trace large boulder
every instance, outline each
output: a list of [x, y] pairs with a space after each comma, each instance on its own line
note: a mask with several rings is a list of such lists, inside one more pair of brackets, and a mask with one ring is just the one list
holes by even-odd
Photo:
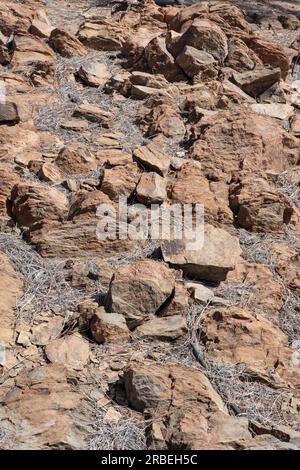
[[176, 58], [176, 62], [190, 79], [197, 75], [202, 71], [208, 66], [215, 65], [217, 62], [215, 58], [209, 53], [205, 51], [196, 49], [196, 48], [189, 46], [185, 46], [180, 54]]
[[194, 144], [192, 151], [192, 156], [201, 162], [204, 174], [228, 179], [233, 175], [248, 174], [254, 172], [259, 174], [266, 170], [282, 171], [291, 165], [296, 164], [299, 158], [299, 143], [283, 130], [281, 126], [271, 118], [246, 110], [229, 111], [222, 111], [212, 116], [205, 117], [192, 129], [192, 140]]
[[224, 61], [228, 53], [228, 47], [227, 38], [220, 27], [215, 23], [206, 19], [196, 19], [185, 32], [174, 40], [172, 45], [169, 45], [169, 49], [172, 55], [176, 58], [183, 50], [185, 46], [190, 46], [196, 49], [205, 51], [213, 56], [217, 61]]
[[76, 143], [74, 144], [70, 144], [63, 148], [60, 152], [55, 162], [60, 171], [67, 176], [84, 175], [95, 172], [97, 168], [97, 162], [94, 156], [85, 145]]
[[219, 282], [225, 280], [228, 272], [233, 270], [239, 260], [241, 253], [238, 239], [222, 229], [217, 228], [208, 224], [204, 224], [203, 237], [197, 242], [192, 243], [184, 239], [181, 240], [162, 241], [162, 252], [164, 260], [174, 266], [181, 269], [190, 276], [206, 281]]
[[292, 382], [294, 386], [299, 386], [300, 376], [297, 356], [297, 352], [287, 346], [288, 342], [288, 338], [277, 325], [276, 326], [259, 314], [254, 315], [251, 311], [237, 307], [224, 307], [226, 308], [209, 309], [204, 316], [201, 323], [201, 335], [206, 350], [207, 356], [217, 362], [238, 364], [243, 363], [253, 370], [267, 374], [283, 386], [282, 380], [287, 380]]
[[13, 188], [11, 196], [12, 204], [12, 213], [17, 222], [23, 229], [26, 228], [32, 229], [41, 222], [46, 220], [49, 221], [62, 220], [67, 217], [69, 206], [68, 198], [64, 192], [58, 189], [49, 187], [40, 184], [20, 183]]
[[230, 203], [236, 217], [238, 224], [245, 229], [257, 232], [283, 232], [287, 226], [299, 228], [300, 215], [299, 211], [284, 194], [280, 192], [265, 179], [250, 176], [236, 183], [233, 183], [230, 188]]
[[25, 367], [16, 379], [15, 383], [11, 384], [6, 395], [3, 399], [0, 414], [0, 424], [5, 423], [6, 432], [1, 444], [4, 449], [35, 450], [41, 450], [46, 448], [83, 449], [86, 445], [84, 441], [84, 432], [77, 427], [76, 422], [71, 415], [72, 410], [77, 411], [81, 396], [69, 382], [72, 374], [68, 375], [66, 368], [58, 363], [39, 366], [34, 366], [29, 369]]
[[269, 68], [262, 66], [257, 66], [254, 70], [238, 73], [233, 73], [233, 80], [235, 84], [241, 88], [244, 92], [253, 97], [256, 98], [259, 96], [276, 83], [280, 81], [281, 73], [280, 68]]
[[32, 35], [26, 34], [19, 34], [14, 36], [13, 49], [13, 56], [11, 62], [11, 66], [15, 72], [16, 71], [24, 72], [28, 75], [36, 73], [41, 73], [44, 77], [44, 75], [52, 77], [54, 75], [56, 66], [56, 57], [53, 51], [42, 39]]
[[127, 321], [128, 327], [133, 328], [139, 325], [149, 318], [149, 315], [156, 314], [163, 305], [171, 296], [174, 290], [175, 284], [175, 280], [172, 271], [163, 264], [157, 261], [151, 260], [142, 260], [132, 264], [118, 269], [113, 276], [106, 302], [106, 309], [107, 311], [120, 313], [124, 315]]
[[68, 58], [72, 57], [81, 56], [85, 55], [87, 52], [85, 48], [79, 40], [75, 36], [70, 33], [66, 31], [61, 29], [56, 28], [52, 30], [49, 40], [49, 44], [53, 50], [63, 56]]
[[176, 174], [176, 178], [171, 189], [171, 198], [174, 202], [186, 204], [203, 204], [206, 218], [212, 218], [221, 222], [227, 221], [232, 222], [232, 213], [229, 207], [228, 200], [228, 186], [222, 182], [210, 182], [204, 175], [198, 162], [186, 162]]
[[158, 37], [154, 38], [146, 47], [144, 51], [148, 66], [152, 73], [158, 73], [164, 75], [165, 78], [171, 82], [185, 80], [186, 77], [179, 66], [175, 62], [173, 57], [167, 49], [164, 37]]
[[286, 52], [283, 47], [278, 44], [271, 42], [265, 40], [258, 37], [252, 36], [246, 36], [242, 38], [247, 45], [247, 46], [254, 51], [256, 55], [260, 58], [264, 65], [268, 65], [274, 68], [280, 67], [281, 71], [281, 77], [285, 80], [287, 76], [290, 68], [291, 63], [291, 59]]
[[124, 29], [117, 23], [103, 19], [89, 19], [81, 25], [77, 34], [79, 40], [85, 45], [94, 49], [98, 50], [111, 51], [120, 50], [124, 41]]

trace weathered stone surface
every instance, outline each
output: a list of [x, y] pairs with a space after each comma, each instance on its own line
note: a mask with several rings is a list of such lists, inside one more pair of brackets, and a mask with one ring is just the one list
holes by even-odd
[[149, 318], [149, 315], [157, 313], [160, 308], [172, 294], [175, 284], [175, 280], [172, 271], [161, 263], [151, 260], [142, 260], [135, 263], [117, 270], [111, 282], [110, 289], [106, 301], [106, 308], [108, 311], [122, 313], [125, 317], [128, 325], [131, 329], [139, 325]]
[[50, 364], [33, 368], [29, 370], [25, 368], [16, 380], [16, 384], [11, 386], [3, 401], [0, 412], [0, 422], [6, 423], [6, 431], [2, 445], [4, 449], [37, 450], [49, 448], [83, 449], [85, 445], [84, 436], [69, 413], [77, 408], [81, 398], [79, 393], [75, 391], [67, 380], [67, 374], [64, 366], [56, 364]]
[[50, 77], [54, 75], [56, 64], [56, 59], [55, 54], [51, 48], [41, 39], [35, 36], [27, 34], [19, 34], [14, 36], [14, 50], [11, 65], [14, 71], [18, 71], [25, 72], [29, 75], [33, 73], [42, 73]]
[[230, 194], [230, 200], [231, 206], [236, 215], [237, 220], [240, 226], [248, 230], [265, 232], [282, 231], [288, 225], [292, 228], [299, 223], [299, 212], [287, 198], [285, 195], [278, 191], [263, 178], [248, 177], [236, 183], [231, 185]]
[[75, 117], [84, 118], [89, 121], [101, 124], [105, 128], [109, 127], [109, 123], [113, 117], [112, 113], [103, 109], [98, 106], [87, 103], [81, 103], [74, 111], [73, 116]]
[[62, 364], [75, 369], [83, 369], [88, 361], [89, 357], [89, 343], [80, 335], [75, 333], [73, 334], [64, 336], [60, 338], [56, 339], [52, 341], [46, 346], [45, 351], [46, 355], [48, 359], [51, 363]]
[[145, 107], [139, 119], [140, 126], [147, 136], [155, 136], [160, 133], [167, 137], [183, 137], [185, 133], [185, 127], [183, 122], [178, 113], [175, 105], [163, 97], [156, 103], [150, 109]]
[[233, 76], [234, 83], [240, 87], [244, 92], [253, 97], [256, 98], [263, 93], [273, 85], [280, 81], [281, 75], [280, 68], [274, 68], [274, 69], [261, 66], [257, 66], [254, 70], [238, 73], [234, 73]]
[[253, 112], [241, 110], [242, 111], [223, 111], [211, 117], [204, 118], [194, 128], [194, 139], [193, 157], [201, 162], [204, 174], [227, 178], [231, 175], [242, 172], [246, 174], [254, 171], [258, 174], [265, 170], [281, 171], [298, 161], [298, 142], [294, 140], [274, 121], [270, 118]]
[[181, 69], [175, 62], [173, 57], [167, 49], [164, 37], [157, 37], [152, 40], [146, 47], [144, 52], [146, 57], [147, 63], [152, 73], [158, 73], [164, 75], [165, 78], [171, 82], [185, 80], [186, 78]]
[[[0, 342], [2, 346], [1, 351], [1, 366], [5, 368], [6, 359], [3, 355], [12, 347], [14, 341], [15, 331], [15, 309], [17, 301], [22, 296], [23, 286], [23, 281], [22, 276], [16, 273], [8, 257], [0, 251]], [[4, 351], [6, 347], [7, 351]]]
[[246, 289], [250, 287], [250, 291], [247, 294], [249, 307], [254, 307], [264, 313], [272, 316], [275, 318], [279, 313], [283, 305], [284, 294], [282, 285], [276, 280], [274, 275], [268, 265], [244, 262], [236, 265], [234, 270], [228, 273], [225, 286], [230, 290], [231, 285], [244, 285]]
[[257, 103], [253, 104], [250, 104], [249, 107], [251, 110], [264, 115], [274, 118], [282, 120], [286, 120], [290, 118], [293, 114], [294, 112], [294, 108], [290, 104], [278, 103]]
[[279, 329], [259, 314], [255, 315], [247, 310], [235, 307], [217, 309], [210, 309], [204, 317], [201, 325], [203, 340], [208, 356], [219, 362], [240, 363], [244, 363], [253, 369], [268, 373], [272, 376], [271, 370], [274, 370], [272, 379], [276, 380], [276, 374], [282, 379], [292, 380], [295, 384], [299, 382], [299, 371], [297, 371], [297, 362], [293, 362], [293, 350], [286, 347], [287, 341], [286, 335]]
[[11, 197], [12, 203], [12, 213], [18, 224], [23, 228], [33, 229], [36, 225], [45, 220], [50, 221], [61, 220], [68, 216], [69, 203], [65, 193], [62, 191], [55, 188], [50, 188], [37, 184], [19, 183], [13, 188]]
[[71, 57], [82, 56], [86, 54], [87, 52], [85, 48], [79, 40], [75, 36], [68, 32], [58, 28], [52, 30], [49, 40], [49, 44], [53, 50], [57, 52], [61, 55], [65, 57]]
[[264, 65], [268, 65], [274, 68], [279, 67], [281, 70], [282, 78], [286, 79], [290, 66], [291, 61], [282, 46], [279, 45], [254, 36], [248, 36], [243, 38], [248, 47], [254, 51], [259, 58], [260, 58]]
[[48, 40], [54, 28], [51, 24], [48, 24], [36, 18], [32, 21], [32, 22], [28, 31], [32, 34], [45, 39], [46, 37]]
[[217, 60], [223, 61], [226, 57], [228, 53], [228, 48], [227, 39], [221, 28], [214, 22], [204, 19], [195, 19], [189, 28], [176, 40], [174, 42], [171, 48], [169, 49], [173, 56], [176, 57], [182, 52], [185, 46], [191, 46], [196, 49], [203, 50], [213, 56]]
[[187, 331], [187, 327], [186, 322], [183, 316], [179, 315], [174, 315], [160, 318], [154, 318], [144, 323], [136, 328], [134, 333], [136, 337], [141, 338], [149, 338], [154, 340], [173, 341], [178, 339], [182, 337]]
[[83, 83], [89, 86], [94, 86], [96, 87], [104, 85], [111, 77], [111, 75], [106, 65], [106, 64], [98, 62], [89, 62], [82, 65], [77, 73], [78, 77], [82, 80]]
[[253, 70], [259, 64], [261, 64], [261, 61], [257, 55], [250, 49], [246, 45], [241, 39], [235, 38], [234, 37], [228, 40], [228, 55], [226, 59], [226, 65], [227, 65], [237, 71], [242, 72], [246, 70]]
[[155, 171], [162, 176], [166, 175], [169, 169], [170, 165], [170, 159], [167, 155], [163, 153], [160, 146], [154, 143], [138, 147], [133, 151], [133, 155], [138, 162], [143, 166], [152, 170]]
[[112, 343], [128, 341], [130, 338], [130, 332], [127, 326], [125, 318], [123, 315], [115, 313], [106, 313], [104, 309], [98, 309], [92, 319], [91, 324], [91, 332], [96, 342], [101, 344], [104, 343]]
[[195, 164], [198, 162], [186, 162], [177, 173], [176, 178], [171, 191], [171, 197], [174, 202], [190, 204], [202, 204], [204, 207], [204, 213], [207, 218], [212, 217], [215, 219], [222, 221], [232, 221], [232, 214], [228, 202], [228, 187], [221, 182], [217, 183], [210, 182], [204, 175], [199, 165]]
[[193, 47], [189, 46], [185, 46], [183, 50], [176, 58], [176, 63], [178, 64], [188, 77], [192, 78], [199, 73], [207, 66], [216, 64], [217, 62], [211, 54], [206, 52], [202, 50], [199, 50]]
[[11, 213], [11, 202], [10, 197], [12, 188], [19, 182], [19, 178], [13, 170], [13, 168], [5, 164], [0, 164], [0, 183], [1, 181], [0, 188], [0, 219], [7, 219]]
[[62, 149], [59, 154], [55, 162], [58, 167], [66, 176], [83, 174], [86, 175], [93, 172], [97, 169], [97, 162], [95, 158], [86, 146], [82, 144], [70, 144]]
[[106, 194], [113, 200], [119, 201], [117, 199], [121, 196], [129, 198], [131, 196], [135, 189], [139, 179], [139, 171], [136, 163], [133, 162], [126, 165], [121, 166], [117, 166], [111, 169], [104, 169], [103, 176], [101, 182], [101, 190]]
[[169, 444], [176, 448], [183, 446], [190, 449], [217, 448], [232, 448], [239, 443], [241, 444], [247, 440], [251, 440], [247, 419], [229, 417], [221, 398], [211, 386], [206, 377], [199, 371], [178, 366], [160, 365], [149, 362], [144, 363], [138, 362], [132, 362], [125, 371], [124, 378], [127, 397], [131, 406], [140, 411], [147, 410], [148, 414], [153, 415], [153, 423], [150, 429], [150, 437], [153, 447], [165, 449]]
[[88, 20], [82, 24], [79, 30], [77, 35], [79, 40], [85, 45], [94, 49], [98, 50], [111, 51], [120, 50], [124, 41], [124, 31], [121, 26], [118, 26], [109, 21], [103, 20]]
[[241, 252], [238, 239], [232, 236], [227, 232], [221, 229], [216, 228], [208, 224], [204, 224], [204, 237], [198, 243], [189, 242], [186, 240], [162, 241], [162, 252], [165, 261], [181, 269], [186, 273], [202, 280], [218, 282], [225, 279], [228, 272], [233, 270], [239, 259]]
[[149, 205], [152, 204], [159, 204], [168, 198], [167, 197], [166, 180], [162, 177], [156, 173], [152, 172], [143, 173], [140, 179], [136, 188], [136, 194], [137, 200], [143, 204]]

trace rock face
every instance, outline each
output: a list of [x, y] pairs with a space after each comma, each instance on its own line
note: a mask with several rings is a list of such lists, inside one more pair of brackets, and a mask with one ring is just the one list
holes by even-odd
[[[6, 421], [13, 418], [7, 430], [14, 440], [5, 438], [3, 445], [7, 449], [13, 448], [23, 450], [28, 449], [37, 450], [49, 447], [76, 449], [82, 449], [85, 444], [83, 435], [74, 422], [69, 413], [77, 408], [80, 400], [80, 395], [73, 391], [67, 380], [66, 370], [62, 365], [50, 364], [26, 370], [18, 377], [16, 385], [11, 388], [4, 399], [0, 414], [1, 420]], [[14, 422], [21, 423], [17, 428]]]
[[43, 40], [35, 36], [27, 34], [19, 34], [14, 37], [14, 42], [13, 46], [14, 50], [13, 56], [11, 62], [11, 66], [14, 71], [21, 71], [29, 74], [46, 72], [46, 74], [51, 76], [54, 75], [56, 64], [55, 54], [49, 46], [47, 46]]
[[293, 227], [293, 222], [299, 222], [299, 212], [283, 194], [279, 192], [265, 180], [261, 178], [255, 178], [249, 177], [236, 184], [232, 185], [230, 197], [231, 201], [231, 205], [236, 215], [239, 225], [249, 230], [267, 232], [276, 231], [278, 232], [283, 230], [286, 225]]
[[78, 76], [83, 82], [85, 84], [89, 86], [93, 86], [97, 87], [105, 84], [109, 79], [111, 75], [106, 65], [98, 62], [91, 62], [93, 63], [88, 63], [81, 66], [78, 72]]
[[256, 98], [263, 93], [273, 85], [280, 81], [281, 73], [280, 68], [272, 69], [264, 67], [256, 67], [254, 71], [250, 71], [239, 73], [235, 73], [233, 76], [234, 83], [240, 87], [244, 92], [253, 97]]
[[203, 237], [198, 243], [191, 243], [185, 240], [164, 241], [162, 245], [162, 251], [164, 260], [174, 266], [178, 267], [191, 276], [207, 281], [219, 282], [225, 279], [228, 272], [233, 270], [239, 259], [241, 252], [238, 239], [232, 236], [227, 232], [205, 223]]
[[14, 310], [18, 299], [22, 295], [23, 283], [22, 277], [15, 272], [8, 257], [4, 253], [0, 252], [0, 316], [1, 320], [0, 333], [0, 342], [2, 346], [1, 351], [1, 366], [5, 366], [5, 357], [2, 357], [3, 347], [10, 348], [12, 345], [14, 340], [15, 314]]
[[169, 157], [161, 151], [159, 145], [155, 144], [150, 144], [148, 145], [140, 146], [134, 150], [133, 155], [138, 162], [142, 165], [156, 172], [162, 176], [166, 175], [169, 169], [171, 161]]
[[78, 39], [85, 45], [97, 50], [110, 51], [120, 50], [122, 45], [124, 41], [123, 36], [124, 32], [121, 27], [115, 25], [108, 21], [102, 20], [89, 20], [82, 24], [78, 32]]
[[61, 220], [67, 216], [69, 205], [65, 193], [54, 188], [50, 189], [44, 187], [40, 185], [33, 185], [21, 183], [13, 188], [12, 193], [12, 213], [19, 225], [24, 228], [32, 228], [46, 218], [49, 220]]
[[67, 57], [82, 56], [86, 54], [86, 50], [78, 39], [74, 36], [68, 32], [57, 28], [52, 30], [49, 40], [49, 44], [53, 49], [55, 51], [62, 55], [62, 56]]
[[176, 62], [186, 74], [187, 76], [191, 78], [200, 73], [207, 66], [216, 64], [216, 61], [212, 54], [206, 52], [195, 48], [190, 46], [185, 46], [183, 50], [176, 58]]
[[175, 285], [175, 280], [172, 271], [162, 264], [158, 262], [150, 260], [142, 260], [116, 271], [112, 279], [108, 295], [106, 301], [106, 310], [119, 313], [125, 316], [128, 326], [132, 328], [142, 323], [152, 314], [156, 314], [163, 305], [172, 295]]
[[142, 203], [147, 205], [152, 204], [161, 204], [167, 197], [166, 183], [164, 179], [156, 173], [150, 172], [142, 175], [136, 188], [136, 196], [138, 201]]
[[206, 377], [199, 371], [191, 371], [185, 367], [157, 365], [150, 362], [145, 364], [139, 363], [131, 363], [124, 373], [124, 380], [127, 397], [131, 406], [140, 411], [148, 410], [154, 416], [153, 423], [150, 429], [150, 440], [153, 448], [164, 449], [171, 445], [176, 448], [185, 447], [192, 449], [217, 448], [231, 448], [238, 443], [242, 443], [251, 439], [247, 421], [243, 418], [234, 419], [228, 415], [221, 398], [211, 386]]
[[226, 57], [228, 53], [228, 45], [226, 36], [218, 25], [208, 20], [200, 19], [195, 19], [189, 28], [176, 40], [174, 42], [170, 48], [172, 55], [176, 57], [182, 52], [185, 46], [190, 46], [196, 49], [203, 50], [213, 56], [217, 60], [223, 61]]
[[300, 329], [299, 322], [300, 265], [300, 98], [298, 52], [300, 23], [292, 2], [226, 2], [183, 0], [46, 1], [36, 0], [0, 0], [0, 447], [4, 450], [88, 450], [105, 451], [284, 450], [299, 450]]
[[114, 313], [106, 313], [104, 309], [99, 310], [101, 311], [97, 311], [92, 319], [91, 326], [91, 330], [93, 337], [97, 343], [101, 344], [106, 342], [111, 343], [126, 341], [130, 338], [130, 333], [123, 315]]
[[97, 165], [96, 160], [90, 151], [86, 146], [78, 144], [71, 144], [66, 147], [62, 149], [57, 158], [55, 162], [57, 166], [65, 175], [88, 174], [96, 171]]
[[[270, 169], [277, 171], [282, 171], [297, 160], [298, 148], [298, 143], [290, 139], [280, 126], [270, 118], [248, 111], [241, 111], [233, 112], [223, 111], [211, 117], [205, 118], [194, 128], [194, 145], [192, 154], [195, 159], [201, 161], [204, 174], [226, 177], [241, 171], [245, 173]], [[294, 154], [293, 148], [296, 150]]]
[[89, 356], [89, 345], [87, 341], [83, 339], [80, 335], [74, 334], [60, 338], [56, 339], [48, 344], [45, 350], [48, 360], [52, 363], [59, 364], [63, 364], [69, 367], [76, 369], [82, 369], [86, 364], [88, 360]]

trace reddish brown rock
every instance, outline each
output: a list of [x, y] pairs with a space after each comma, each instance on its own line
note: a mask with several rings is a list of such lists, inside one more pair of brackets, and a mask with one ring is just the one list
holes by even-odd
[[82, 56], [86, 54], [87, 52], [85, 48], [79, 40], [75, 36], [70, 33], [66, 31], [61, 29], [55, 28], [51, 33], [49, 40], [49, 44], [55, 52], [57, 52], [61, 55], [65, 57], [71, 57]]
[[119, 201], [117, 199], [121, 196], [128, 198], [132, 195], [136, 187], [137, 183], [139, 179], [139, 170], [137, 164], [132, 162], [126, 165], [121, 166], [117, 166], [111, 169], [104, 169], [103, 176], [101, 182], [101, 190], [106, 194], [113, 200]]
[[105, 343], [112, 343], [128, 341], [130, 338], [130, 332], [127, 326], [125, 318], [123, 315], [115, 313], [106, 313], [104, 309], [98, 309], [92, 319], [91, 326], [91, 332], [96, 342], [100, 344]]
[[51, 77], [54, 75], [56, 66], [56, 56], [52, 49], [41, 39], [35, 36], [27, 34], [19, 34], [14, 36], [14, 50], [11, 65], [14, 71], [26, 72], [28, 75], [36, 73]]
[[86, 146], [82, 144], [70, 144], [62, 149], [59, 154], [55, 162], [57, 166], [66, 176], [75, 175], [86, 175], [94, 172], [97, 168], [97, 162], [95, 158]]
[[152, 73], [158, 73], [164, 75], [165, 78], [171, 82], [185, 80], [186, 78], [181, 69], [175, 62], [173, 57], [167, 49], [164, 37], [157, 37], [152, 40], [145, 48], [145, 55], [147, 62], [148, 66]]
[[10, 197], [12, 188], [19, 182], [19, 178], [17, 174], [13, 170], [13, 168], [9, 166], [4, 164], [0, 164], [0, 183], [1, 181], [0, 188], [0, 220], [6, 220], [11, 213], [11, 201]]
[[260, 232], [274, 232], [283, 231], [288, 224], [292, 228], [299, 225], [299, 212], [295, 206], [281, 193], [266, 180], [262, 178], [248, 177], [237, 183], [231, 185], [230, 192], [230, 200], [231, 206], [236, 215], [237, 220], [240, 226], [248, 230]]
[[98, 106], [85, 102], [76, 107], [72, 116], [86, 119], [88, 121], [97, 123], [101, 124], [104, 128], [108, 128], [109, 124], [113, 117], [112, 113], [103, 109]]
[[133, 155], [138, 162], [143, 166], [152, 170], [155, 171], [162, 176], [166, 175], [169, 169], [170, 165], [170, 158], [165, 154], [163, 152], [161, 148], [158, 144], [152, 143], [151, 144], [140, 146], [133, 151]]
[[12, 212], [14, 217], [20, 226], [24, 228], [28, 228], [32, 229], [35, 225], [45, 220], [62, 220], [67, 216], [69, 205], [68, 200], [65, 193], [55, 188], [48, 188], [48, 187], [36, 184], [24, 183], [20, 183], [13, 188], [11, 197], [12, 201]]
[[124, 41], [124, 30], [119, 24], [112, 21], [99, 19], [100, 20], [94, 19], [96, 20], [89, 19], [82, 24], [77, 34], [79, 40], [85, 45], [94, 49], [98, 50], [111, 51], [120, 50]]
[[195, 141], [192, 153], [193, 157], [201, 162], [204, 174], [218, 177], [227, 178], [234, 174], [255, 172], [259, 174], [266, 170], [281, 171], [298, 161], [299, 143], [288, 135], [279, 124], [270, 118], [259, 114], [244, 110], [237, 111], [223, 111], [211, 117], [205, 117], [193, 129], [193, 140]]
[[166, 185], [167, 183], [165, 179], [156, 173], [152, 172], [146, 172], [148, 173], [143, 173], [140, 179], [136, 188], [136, 194], [137, 200], [143, 204], [149, 205], [152, 204], [160, 204], [167, 199], [167, 192]]
[[284, 292], [282, 284], [276, 278], [269, 267], [267, 265], [243, 262], [236, 265], [234, 270], [229, 273], [228, 274], [224, 287], [230, 290], [231, 284], [245, 285], [245, 288], [250, 288], [250, 292], [246, 294], [247, 296], [247, 304], [249, 307], [258, 309], [262, 314], [271, 315], [270, 320], [277, 317], [283, 305], [284, 299]]
[[232, 215], [228, 201], [229, 190], [227, 185], [221, 182], [217, 183], [209, 182], [209, 180], [204, 176], [200, 166], [196, 164], [198, 162], [186, 162], [176, 174], [176, 179], [172, 187], [171, 193], [171, 197], [173, 201], [185, 204], [202, 204], [204, 207], [204, 213], [209, 218], [211, 217], [216, 220], [231, 222], [232, 220]]
[[142, 260], [132, 264], [118, 269], [115, 273], [112, 280], [106, 302], [106, 308], [108, 311], [120, 313], [125, 316], [128, 325], [131, 329], [139, 325], [149, 318], [149, 315], [155, 314], [171, 295], [174, 289], [175, 281], [172, 271], [160, 262], [151, 260]]
[[173, 56], [176, 57], [182, 52], [185, 46], [190, 46], [196, 49], [203, 50], [213, 56], [217, 60], [224, 61], [228, 53], [228, 48], [227, 39], [221, 28], [215, 23], [206, 19], [195, 19], [189, 28], [179, 37], [174, 42], [171, 48], [169, 49]]
[[237, 73], [233, 74], [233, 79], [234, 83], [240, 87], [244, 92], [253, 97], [256, 98], [263, 93], [273, 85], [280, 81], [281, 75], [280, 68], [275, 68], [273, 69], [262, 66], [258, 66], [253, 70], [245, 72]]
[[254, 36], [248, 36], [243, 38], [248, 47], [254, 51], [259, 58], [260, 58], [264, 65], [268, 65], [274, 68], [280, 67], [281, 71], [282, 77], [284, 80], [287, 77], [291, 63], [291, 61], [282, 46], [279, 45]]
[[205, 70], [205, 67], [216, 64], [217, 62], [211, 54], [201, 50], [195, 48], [190, 46], [185, 46], [183, 50], [176, 58], [176, 63], [178, 64], [188, 77], [192, 78], [196, 75], [198, 75], [201, 71]]
[[8, 257], [4, 253], [0, 251], [0, 317], [1, 321], [0, 326], [0, 341], [1, 345], [0, 366], [5, 367], [6, 363], [9, 359], [9, 349], [13, 346], [15, 337], [15, 324], [16, 320], [15, 309], [17, 301], [21, 297], [23, 289], [23, 277], [15, 271]]

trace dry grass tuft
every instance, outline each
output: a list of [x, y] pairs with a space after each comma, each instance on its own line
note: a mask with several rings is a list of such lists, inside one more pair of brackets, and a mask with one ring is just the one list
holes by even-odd
[[134, 418], [122, 418], [116, 423], [109, 423], [103, 422], [103, 416], [98, 416], [97, 420], [93, 426], [94, 428], [89, 444], [89, 450], [146, 450], [145, 433], [145, 424]]
[[65, 313], [67, 309], [75, 308], [79, 301], [86, 296], [85, 292], [72, 288], [70, 284], [66, 279], [66, 272], [64, 269], [64, 262], [43, 259], [33, 248], [25, 243], [21, 238], [11, 234], [4, 233], [0, 233], [0, 250], [9, 256], [15, 270], [24, 276], [24, 293], [17, 303], [16, 310], [17, 317], [31, 322], [40, 311], [47, 312], [53, 309], [58, 310]]

